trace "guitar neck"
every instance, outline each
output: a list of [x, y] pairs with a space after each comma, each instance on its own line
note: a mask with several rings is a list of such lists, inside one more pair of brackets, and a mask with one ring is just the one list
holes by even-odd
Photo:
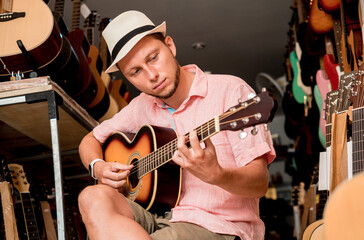
[[352, 138], [353, 136], [352, 142], [353, 150], [352, 148], [353, 168], [353, 175], [364, 171], [364, 165], [363, 167], [364, 159], [364, 143], [363, 138], [364, 130], [363, 125], [364, 127], [364, 107], [359, 107], [361, 108], [357, 108], [353, 109], [352, 133]]
[[54, 7], [54, 11], [58, 13], [61, 17], [63, 17], [64, 7], [64, 0], [56, 0], [55, 3]]
[[73, 6], [73, 10], [72, 21], [71, 31], [73, 31], [77, 29], [79, 29], [80, 19], [80, 0], [74, 0]]
[[21, 201], [23, 209], [24, 218], [28, 237], [29, 240], [33, 240], [40, 239], [40, 236], [34, 212], [31, 200], [31, 197], [29, 192], [23, 192], [19, 195], [21, 196]]
[[[166, 163], [172, 160], [173, 153], [177, 150], [177, 143], [178, 139], [176, 138], [162, 147], [141, 159], [138, 163], [140, 165], [136, 166], [138, 169], [138, 175], [137, 173], [139, 179]], [[214, 135], [220, 131], [219, 124], [219, 118], [214, 118], [198, 127], [194, 129], [196, 131], [199, 141], [201, 142], [209, 138]], [[190, 147], [189, 141], [185, 144]], [[187, 134], [184, 135], [187, 136]]]

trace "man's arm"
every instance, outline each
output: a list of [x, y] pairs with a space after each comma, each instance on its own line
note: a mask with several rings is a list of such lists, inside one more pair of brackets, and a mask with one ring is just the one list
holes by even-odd
[[[94, 176], [102, 183], [110, 186], [117, 189], [121, 189], [126, 183], [126, 178], [130, 172], [130, 170], [134, 165], [126, 165], [116, 162], [104, 162], [100, 161], [95, 163], [94, 168]], [[100, 142], [94, 137], [93, 132], [89, 132], [82, 140], [79, 146], [79, 152], [81, 160], [84, 166], [88, 169], [89, 164], [95, 159], [103, 159], [103, 155], [102, 146]]]
[[220, 187], [232, 193], [247, 197], [262, 197], [266, 192], [268, 187], [269, 177], [266, 160], [265, 157], [258, 157], [245, 166], [236, 169], [230, 168], [223, 168], [219, 165], [214, 147], [210, 139], [205, 140], [206, 147], [202, 149], [195, 131], [192, 131], [189, 136], [189, 140], [191, 144], [190, 150], [186, 145], [187, 137], [183, 136], [179, 137], [178, 142], [178, 148], [173, 157], [173, 161], [203, 181]]

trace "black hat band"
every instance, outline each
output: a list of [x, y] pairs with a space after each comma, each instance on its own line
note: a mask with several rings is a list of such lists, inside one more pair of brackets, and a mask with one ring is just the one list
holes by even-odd
[[112, 51], [112, 58], [115, 59], [117, 55], [124, 45], [131, 39], [135, 36], [141, 33], [151, 30], [156, 27], [153, 25], [146, 25], [135, 29], [127, 34], [118, 41], [115, 45]]

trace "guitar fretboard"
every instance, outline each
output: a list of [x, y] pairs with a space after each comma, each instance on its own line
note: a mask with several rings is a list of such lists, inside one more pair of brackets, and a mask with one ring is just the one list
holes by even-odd
[[63, 16], [64, 4], [64, 0], [56, 0], [55, 3], [54, 7], [54, 11], [58, 13], [62, 18]]
[[[178, 139], [176, 138], [162, 147], [139, 160], [135, 167], [137, 172], [136, 172], [139, 179], [148, 173], [156, 169], [171, 160], [174, 153], [177, 149], [177, 143]], [[194, 129], [197, 133], [199, 140], [202, 141], [212, 136], [218, 132], [216, 126], [215, 119], [211, 119], [211, 120]], [[189, 142], [185, 143], [190, 148]], [[136, 173], [132, 171], [131, 174]]]
[[325, 128], [326, 126], [326, 148], [331, 146], [331, 130], [332, 124], [326, 124]]
[[80, 0], [74, 0], [73, 7], [73, 11], [72, 22], [71, 29], [72, 31], [78, 29], [79, 29], [80, 17]]
[[353, 141], [352, 145], [353, 151], [352, 149], [353, 167], [353, 175], [357, 173], [363, 172], [364, 168], [364, 107], [359, 108], [353, 109], [352, 133]]
[[40, 237], [38, 228], [33, 208], [32, 204], [31, 199], [30, 193], [26, 192], [22, 192], [24, 193], [21, 193], [21, 199], [25, 221], [28, 238], [30, 240], [40, 240]]

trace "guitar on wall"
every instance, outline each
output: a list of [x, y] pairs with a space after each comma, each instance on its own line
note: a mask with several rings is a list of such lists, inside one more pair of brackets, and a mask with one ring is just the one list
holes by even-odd
[[30, 186], [25, 176], [25, 173], [21, 165], [12, 163], [13, 164], [8, 164], [9, 169], [12, 176], [13, 185], [18, 191], [20, 195], [23, 212], [24, 219], [25, 223], [26, 231], [28, 239], [41, 239], [37, 223], [36, 218], [32, 204], [31, 197], [29, 190]]
[[[181, 168], [175, 164], [165, 164], [172, 160], [173, 153], [177, 150], [177, 136], [173, 129], [145, 125], [135, 134], [131, 134], [118, 132], [111, 135], [106, 141], [103, 146], [104, 156], [105, 161], [110, 162], [119, 162], [126, 165], [134, 165], [128, 177], [123, 194], [128, 198], [136, 201], [146, 209], [155, 212], [163, 213], [177, 204], [180, 196], [181, 176]], [[240, 103], [227, 111], [221, 115], [216, 117], [205, 123], [195, 129], [201, 142], [221, 131], [226, 130], [236, 131], [251, 126], [268, 122], [272, 120], [276, 107], [274, 100], [269, 96], [268, 92], [262, 92], [248, 101]]]

